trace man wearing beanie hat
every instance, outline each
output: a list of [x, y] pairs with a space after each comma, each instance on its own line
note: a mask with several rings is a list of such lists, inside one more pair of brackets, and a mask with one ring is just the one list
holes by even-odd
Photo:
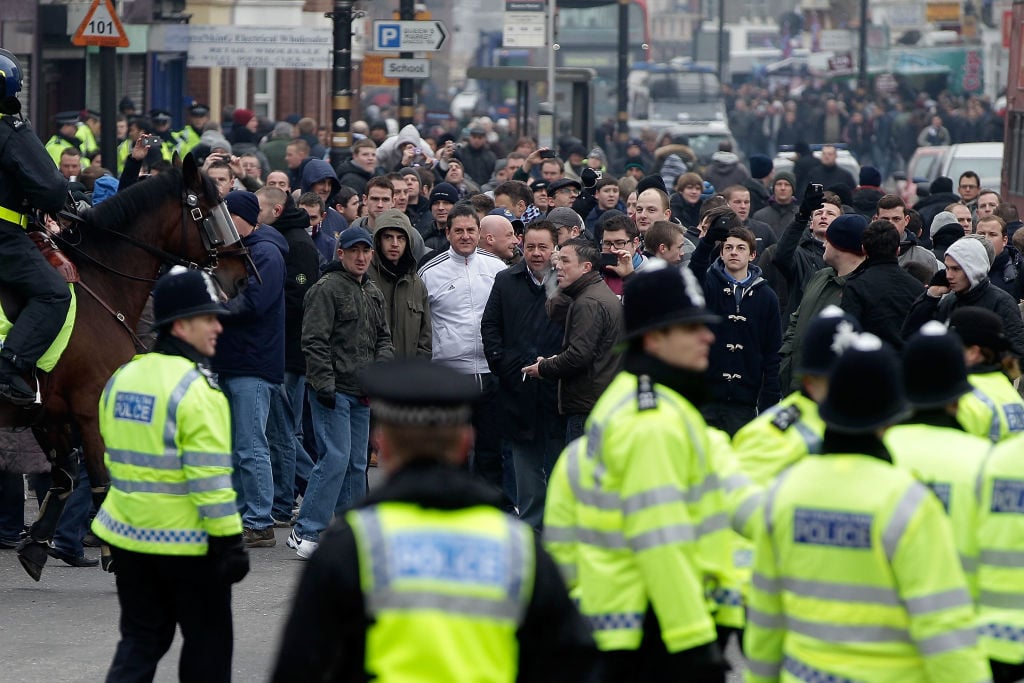
[[862, 330], [857, 320], [834, 305], [829, 305], [810, 323], [802, 345], [804, 351], [797, 369], [800, 387], [774, 406], [762, 412], [752, 421], [740, 429], [732, 439], [733, 448], [744, 472], [761, 485], [768, 486], [776, 475], [808, 454], [821, 454], [821, 443], [825, 427], [818, 414], [818, 404], [825, 399], [828, 388], [828, 376], [831, 366], [840, 352]]
[[960, 197], [953, 190], [953, 181], [949, 178], [940, 176], [931, 182], [929, 194], [915, 203], [912, 207], [920, 213], [923, 224], [929, 226], [936, 215], [945, 210], [949, 205], [960, 203]]
[[446, 236], [448, 225], [448, 217], [451, 210], [460, 199], [459, 191], [451, 184], [442, 182], [434, 186], [429, 195], [429, 202], [430, 212], [433, 217], [433, 221], [426, 230], [421, 230], [425, 248], [429, 251], [433, 250], [443, 250], [448, 248], [448, 241]]
[[[864, 218], [856, 214], [844, 214], [834, 218], [830, 215], [839, 211], [838, 205], [826, 201], [815, 215], [813, 229], [818, 232], [822, 223], [829, 223], [823, 231], [825, 267], [813, 274], [808, 281], [798, 307], [788, 318], [781, 351], [780, 382], [782, 393], [800, 390], [800, 382], [796, 369], [800, 367], [803, 340], [809, 325], [826, 306], [840, 304], [846, 279], [865, 260], [861, 244], [863, 233], [867, 223]], [[795, 222], [788, 230], [794, 230]]]
[[915, 414], [905, 422], [888, 430], [883, 438], [896, 465], [910, 472], [932, 490], [943, 504], [952, 523], [957, 547], [973, 599], [977, 600], [978, 529], [976, 520], [979, 501], [976, 492], [978, 479], [992, 444], [986, 439], [966, 432], [957, 420], [958, 404], [973, 389], [967, 378], [962, 341], [956, 333], [937, 321], [930, 321], [905, 344], [903, 352], [903, 377], [905, 389]]
[[874, 334], [897, 350], [903, 347], [901, 328], [908, 312], [923, 290], [922, 284], [899, 265], [896, 256], [899, 245], [899, 234], [889, 221], [877, 220], [870, 223], [864, 230], [861, 240], [866, 260], [847, 276], [840, 306], [860, 321], [864, 331]]
[[924, 680], [947, 683], [989, 680], [988, 664], [977, 643], [973, 606], [950, 524], [937, 497], [911, 474], [892, 465], [892, 456], [881, 439], [886, 429], [909, 414], [897, 353], [876, 337], [865, 333], [858, 336], [835, 362], [820, 414], [826, 425], [822, 456], [802, 459], [780, 475], [764, 497], [754, 554], [754, 575], [749, 597], [745, 650], [751, 683], [777, 681], [783, 669], [793, 680]]
[[928, 287], [911, 308], [902, 329], [903, 338], [907, 338], [916, 331], [927, 321], [933, 319], [947, 323], [955, 310], [967, 306], [976, 306], [995, 312], [1002, 320], [1010, 351], [1018, 358], [1024, 358], [1024, 324], [1016, 301], [1006, 292], [992, 285], [988, 278], [990, 263], [986, 250], [980, 241], [967, 237], [958, 240], [947, 249], [944, 258], [946, 270], [936, 273]]
[[287, 271], [284, 256], [290, 250], [287, 241], [278, 231], [259, 227], [259, 201], [255, 194], [244, 191], [228, 192], [225, 202], [244, 245], [248, 248], [259, 276], [250, 275], [246, 289], [226, 305], [233, 316], [223, 321], [224, 328], [212, 364], [231, 409], [234, 472], [233, 479], [238, 494], [246, 544], [250, 547], [273, 547], [276, 543], [273, 528], [272, 508], [274, 491], [269, 445], [266, 434], [271, 393], [280, 391], [284, 378], [285, 354], [285, 318], [284, 285]]
[[773, 164], [771, 158], [762, 154], [754, 154], [749, 157], [748, 161], [750, 168], [750, 177], [743, 180], [741, 184], [750, 191], [750, 215], [752, 216], [768, 206], [769, 196], [773, 181]]
[[993, 443], [1007, 438], [1015, 433], [1024, 432], [1024, 404], [1009, 379], [1020, 375], [1019, 366], [1015, 358], [1007, 355], [1009, 341], [1003, 333], [1003, 325], [998, 315], [982, 308], [967, 306], [954, 311], [949, 322], [951, 328], [957, 332], [963, 343], [963, 352], [970, 384], [974, 390], [962, 398], [958, 406], [957, 419], [967, 432], [990, 439]]
[[796, 182], [794, 174], [789, 171], [776, 171], [771, 185], [772, 193], [766, 206], [751, 214], [753, 218], [768, 224], [774, 234], [781, 237], [784, 231], [795, 218], [799, 207], [795, 200], [795, 190]]
[[859, 173], [859, 184], [854, 189], [851, 195], [851, 205], [857, 213], [870, 220], [874, 214], [878, 202], [885, 194], [880, 187], [882, 180], [880, 172], [874, 166], [862, 166]]
[[106, 461], [112, 483], [92, 525], [92, 531], [110, 547], [120, 606], [120, 639], [108, 675], [108, 680], [151, 680], [180, 623], [184, 642], [179, 663], [180, 679], [230, 682], [232, 645], [231, 584], [241, 581], [250, 570], [231, 478], [231, 422], [228, 404], [207, 364], [217, 345], [222, 326], [217, 317], [228, 312], [219, 302], [217, 285], [206, 272], [175, 266], [158, 281], [152, 294], [157, 340], [152, 352], [140, 355], [117, 371], [107, 384], [99, 409], [99, 427], [106, 445]]
[[[587, 423], [587, 436], [571, 443], [554, 466], [546, 510], [575, 510], [578, 551], [564, 568], [577, 577], [575, 589], [582, 614], [598, 626], [593, 633], [605, 667], [603, 680], [675, 681], [684, 670], [688, 681], [723, 681], [727, 667], [716, 640], [715, 622], [705, 599], [707, 581], [719, 585], [731, 568], [725, 493], [711, 463], [708, 430], [695, 405], [702, 401], [704, 373], [713, 336], [705, 324], [718, 320], [705, 310], [699, 285], [690, 273], [658, 261], [628, 280], [624, 297], [627, 345], [623, 369], [594, 406]], [[615, 536], [622, 542], [610, 544], [604, 540]]]

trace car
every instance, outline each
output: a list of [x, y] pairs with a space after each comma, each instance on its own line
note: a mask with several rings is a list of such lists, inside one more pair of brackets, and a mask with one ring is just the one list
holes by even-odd
[[[836, 161], [838, 166], [848, 171], [855, 179], [859, 179], [860, 165], [850, 151], [841, 145], [835, 145], [837, 152]], [[780, 148], [773, 161], [773, 168], [775, 172], [784, 171], [792, 172], [794, 167], [794, 161], [796, 154], [789, 145], [785, 145]], [[811, 145], [812, 151], [816, 158], [821, 159], [821, 145]]]
[[931, 182], [940, 176], [950, 178], [953, 182], [955, 191], [961, 173], [971, 170], [979, 175], [981, 188], [998, 190], [1000, 186], [1004, 144], [1000, 142], [985, 142], [981, 143], [963, 143], [945, 146], [918, 147], [908, 163], [906, 173], [893, 174], [901, 195], [909, 206], [914, 204], [920, 196], [924, 196], [923, 192], [918, 193], [919, 185], [926, 191]]

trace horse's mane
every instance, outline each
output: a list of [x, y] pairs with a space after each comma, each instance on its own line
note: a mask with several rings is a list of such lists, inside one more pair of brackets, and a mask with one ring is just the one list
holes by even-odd
[[[180, 199], [183, 187], [183, 177], [180, 169], [172, 168], [163, 171], [156, 175], [137, 182], [127, 189], [116, 194], [92, 209], [87, 222], [92, 226], [102, 229], [126, 230], [142, 213], [156, 210], [158, 205], [170, 198]], [[204, 193], [207, 203], [214, 204], [220, 202], [215, 186], [209, 178], [202, 176], [204, 183]]]

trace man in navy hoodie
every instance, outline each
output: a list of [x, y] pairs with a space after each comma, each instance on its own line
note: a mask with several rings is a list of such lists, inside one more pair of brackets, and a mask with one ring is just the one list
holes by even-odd
[[252, 275], [243, 294], [229, 301], [227, 306], [233, 315], [222, 320], [223, 330], [212, 365], [230, 405], [232, 423], [233, 479], [243, 524], [243, 537], [248, 547], [271, 547], [276, 544], [271, 513], [274, 489], [269, 449], [266, 433], [271, 392], [280, 391], [284, 378], [285, 346], [285, 317], [284, 290], [286, 271], [284, 256], [290, 250], [287, 241], [277, 230], [259, 225], [260, 204], [256, 195], [243, 191], [232, 191], [226, 196], [225, 201], [243, 243], [249, 250], [262, 282]]
[[[319, 232], [328, 234], [336, 243], [339, 234], [348, 227], [348, 221], [334, 208], [335, 204], [334, 199], [340, 187], [339, 181], [335, 172], [327, 162], [317, 159], [312, 159], [307, 162], [302, 171], [300, 187], [302, 193], [313, 192], [323, 200], [326, 212], [321, 222]], [[331, 261], [335, 257], [332, 252]]]

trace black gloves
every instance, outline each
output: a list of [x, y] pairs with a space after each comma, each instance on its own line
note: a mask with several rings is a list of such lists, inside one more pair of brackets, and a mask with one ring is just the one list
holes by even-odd
[[801, 204], [796, 219], [798, 221], [807, 222], [811, 219], [813, 213], [823, 205], [824, 192], [814, 192], [809, 188]]
[[581, 173], [580, 172], [581, 183], [584, 189], [593, 189], [597, 182], [602, 176], [601, 172], [588, 167], [583, 169]]
[[949, 284], [946, 271], [945, 269], [940, 269], [934, 274], [928, 284], [929, 287], [932, 286], [949, 287]]
[[321, 389], [316, 392], [316, 398], [319, 403], [326, 408], [333, 410], [336, 406], [336, 395], [334, 389]]
[[712, 243], [721, 242], [725, 241], [728, 236], [730, 220], [727, 216], [720, 216], [711, 223], [705, 236], [705, 239]]
[[209, 536], [208, 541], [208, 550], [207, 555], [213, 562], [217, 577], [225, 583], [232, 584], [240, 582], [248, 573], [250, 569], [249, 556], [241, 534], [223, 537]]

